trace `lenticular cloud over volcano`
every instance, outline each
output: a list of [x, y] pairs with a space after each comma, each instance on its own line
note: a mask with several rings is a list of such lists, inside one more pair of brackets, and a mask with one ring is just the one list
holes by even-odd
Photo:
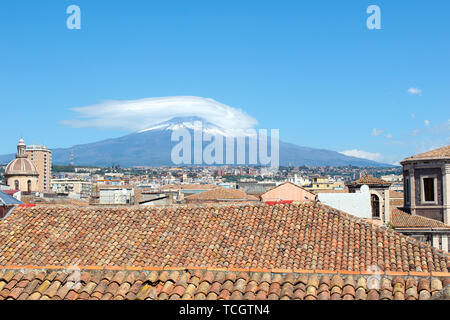
[[189, 96], [180, 96], [176, 97], [171, 97], [149, 98], [137, 100], [125, 100], [123, 101], [111, 100], [88, 106], [71, 109], [77, 114], [75, 119], [62, 121], [63, 124], [75, 127], [86, 127], [109, 128], [129, 130], [136, 131], [145, 129], [154, 124], [169, 120], [176, 117], [198, 116], [225, 129], [246, 129], [251, 128], [257, 124], [256, 120], [242, 110], [221, 103], [209, 98]]

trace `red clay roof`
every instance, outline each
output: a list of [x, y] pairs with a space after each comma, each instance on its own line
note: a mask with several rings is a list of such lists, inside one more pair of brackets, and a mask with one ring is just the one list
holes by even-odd
[[402, 209], [393, 208], [392, 211], [392, 220], [391, 222], [394, 228], [400, 229], [401, 228], [432, 228], [449, 229], [450, 231], [450, 226], [445, 225], [444, 223], [433, 219], [428, 218], [418, 215], [412, 215], [408, 213], [401, 210]]
[[252, 271], [246, 270], [163, 270], [155, 268], [109, 268], [87, 267], [79, 269], [71, 267], [66, 269], [32, 267], [20, 270], [15, 268], [0, 270], [0, 300], [10, 299], [17, 300], [181, 300], [252, 300], [416, 300], [441, 299], [443, 289], [450, 285], [449, 274], [432, 276], [428, 274], [412, 274], [388, 275], [381, 274], [377, 276], [342, 274], [310, 274], [279, 271], [261, 270]]
[[0, 190], [7, 194], [12, 196], [18, 192], [20, 191], [17, 190]]
[[353, 181], [347, 184], [349, 186], [360, 186], [365, 185], [372, 186], [384, 185], [388, 185], [392, 184], [388, 182], [378, 178], [374, 177], [370, 175], [366, 175], [364, 176], [363, 176], [359, 179], [355, 181]]
[[61, 265], [142, 266], [165, 267], [276, 268], [291, 269], [364, 271], [373, 266], [389, 271], [449, 271], [448, 255], [428, 245], [383, 227], [379, 227], [347, 214], [318, 203], [302, 203], [297, 204], [272, 206], [258, 205], [158, 208], [95, 208], [51, 207], [17, 208], [6, 220], [0, 221], [0, 265]]
[[214, 189], [195, 194], [185, 197], [186, 200], [220, 201], [223, 200], [260, 200], [256, 197], [251, 195], [246, 194], [244, 191], [235, 189], [229, 189], [220, 187]]
[[418, 160], [435, 159], [450, 159], [450, 145], [446, 146], [413, 156], [407, 158], [402, 161]]

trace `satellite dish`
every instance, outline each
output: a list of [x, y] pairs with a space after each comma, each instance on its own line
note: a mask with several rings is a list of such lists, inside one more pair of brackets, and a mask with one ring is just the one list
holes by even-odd
[[369, 193], [369, 189], [370, 189], [368, 185], [363, 185], [362, 187], [361, 185], [360, 192], [363, 193]]

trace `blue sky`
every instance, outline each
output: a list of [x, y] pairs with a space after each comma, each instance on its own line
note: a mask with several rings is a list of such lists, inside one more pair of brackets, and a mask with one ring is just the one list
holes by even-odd
[[[28, 143], [43, 143], [50, 147], [65, 147], [119, 136], [154, 123], [147, 123], [169, 116], [168, 112], [185, 114], [189, 107], [184, 106], [147, 110], [143, 117], [127, 118], [121, 107], [131, 104], [145, 107], [149, 98], [168, 97], [198, 97], [199, 103], [192, 108], [192, 113], [208, 114], [224, 110], [228, 113], [230, 126], [240, 125], [239, 119], [259, 128], [279, 129], [282, 140], [306, 146], [330, 149], [393, 163], [407, 156], [450, 143], [450, 5], [450, 1], [378, 1], [349, 0], [307, 1], [201, 1], [197, 0], [183, 1], [80, 1], [17, 1], [0, 2], [0, 100], [2, 131], [1, 154], [14, 152], [18, 137], [23, 136]], [[81, 30], [67, 30], [66, 25], [66, 8], [73, 3], [81, 8]], [[381, 30], [367, 30], [367, 7], [373, 3], [381, 8]]]

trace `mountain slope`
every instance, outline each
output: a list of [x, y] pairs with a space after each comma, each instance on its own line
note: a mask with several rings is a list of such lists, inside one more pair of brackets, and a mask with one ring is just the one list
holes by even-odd
[[[175, 118], [169, 121], [161, 123], [150, 128], [118, 138], [81, 145], [66, 149], [52, 149], [53, 155], [53, 164], [70, 164], [71, 153], [74, 152], [74, 161], [76, 165], [107, 166], [118, 164], [123, 167], [142, 166], [153, 166], [174, 165], [171, 159], [172, 148], [179, 142], [171, 142], [171, 137], [173, 130], [182, 128], [193, 134], [193, 121], [202, 121], [203, 133], [218, 134], [224, 136], [231, 133], [223, 129], [196, 117], [187, 118]], [[390, 166], [372, 161], [344, 155], [334, 151], [303, 147], [279, 141], [280, 165], [337, 166], [351, 165], [358, 166]], [[6, 162], [12, 159], [13, 155], [0, 156], [0, 162]], [[247, 140], [246, 144], [247, 164], [249, 146]], [[203, 147], [210, 143], [204, 142]], [[268, 143], [270, 151], [270, 138]], [[190, 152], [193, 154], [193, 147]], [[236, 155], [236, 145], [234, 154]]]

